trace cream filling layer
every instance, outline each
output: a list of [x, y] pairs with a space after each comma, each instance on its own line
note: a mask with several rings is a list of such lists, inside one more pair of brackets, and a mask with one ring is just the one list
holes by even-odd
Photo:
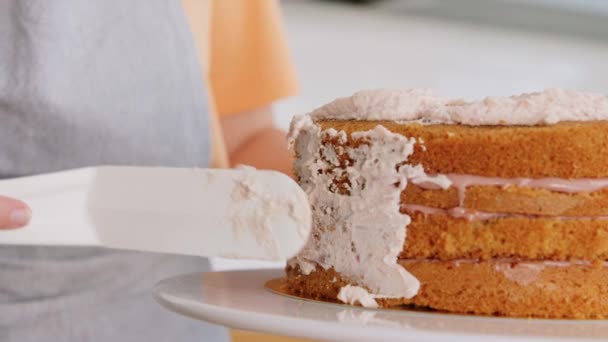
[[[498, 258], [485, 261], [482, 263], [492, 263], [495, 271], [502, 274], [505, 278], [522, 286], [532, 285], [537, 280], [542, 271], [548, 268], [562, 268], [574, 266], [593, 266], [593, 262], [584, 260], [560, 261], [543, 260], [537, 261], [525, 261], [513, 258]], [[399, 262], [403, 264], [424, 262], [425, 263], [449, 263], [459, 268], [462, 264], [471, 264], [480, 263], [479, 259], [459, 259], [447, 261], [443, 261], [434, 259], [403, 259]], [[608, 267], [608, 262], [603, 262], [601, 267]]]
[[[541, 265], [545, 267], [569, 267], [574, 265], [579, 266], [590, 266], [594, 265], [594, 262], [586, 260], [576, 260], [562, 261], [544, 260], [532, 261], [515, 258], [497, 258], [485, 260], [470, 258], [463, 258], [461, 259], [446, 260], [432, 259], [400, 259], [400, 263], [404, 264], [424, 262], [425, 263], [451, 263], [458, 267], [462, 264], [471, 264], [483, 262], [488, 262], [498, 264], [510, 264], [514, 266], [519, 265], [532, 265], [536, 266]], [[602, 261], [602, 267], [608, 267], [608, 261]]]
[[[450, 186], [458, 189], [459, 201], [459, 205], [463, 206], [467, 188], [473, 186], [499, 186], [505, 188], [513, 186], [548, 190], [558, 192], [571, 193], [592, 192], [601, 190], [608, 187], [608, 178], [593, 178], [573, 179], [551, 178], [539, 178], [535, 179], [529, 178], [505, 178], [489, 177], [461, 174], [447, 174], [434, 176], [437, 177], [441, 176], [449, 182]], [[424, 189], [430, 190], [444, 188], [437, 185], [437, 182], [428, 182], [423, 179], [417, 180], [415, 179], [411, 182]]]
[[402, 204], [401, 208], [411, 212], [420, 212], [425, 215], [444, 215], [456, 218], [462, 218], [468, 221], [483, 221], [501, 218], [523, 218], [536, 219], [541, 218], [563, 220], [583, 220], [604, 219], [608, 219], [608, 216], [549, 216], [526, 214], [493, 213], [489, 212], [479, 211], [461, 207], [457, 207], [449, 209], [443, 209], [414, 204]]

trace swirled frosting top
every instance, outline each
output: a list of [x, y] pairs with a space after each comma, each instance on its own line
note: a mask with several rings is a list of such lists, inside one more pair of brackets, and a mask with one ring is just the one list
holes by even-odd
[[542, 91], [507, 97], [487, 97], [479, 101], [469, 102], [441, 97], [426, 89], [392, 90], [366, 90], [358, 92], [349, 97], [339, 98], [311, 112], [312, 120], [368, 120], [415, 121], [432, 124], [459, 124], [475, 126], [482, 125], [544, 125], [567, 121], [591, 121], [608, 120], [608, 98], [603, 94], [580, 92], [554, 88]]

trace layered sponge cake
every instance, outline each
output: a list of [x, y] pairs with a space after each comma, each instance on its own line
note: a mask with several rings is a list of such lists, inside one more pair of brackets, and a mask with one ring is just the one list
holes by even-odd
[[423, 90], [391, 91], [364, 91], [328, 104], [306, 115], [296, 117], [292, 123], [290, 141], [297, 155], [295, 171], [301, 185], [308, 194], [313, 211], [313, 231], [307, 245], [287, 266], [287, 287], [290, 292], [302, 296], [370, 307], [395, 307], [411, 305], [451, 312], [524, 317], [567, 318], [608, 318], [608, 210], [608, 99], [602, 95], [551, 89], [546, 91], [504, 98], [487, 98], [478, 102], [445, 99]]

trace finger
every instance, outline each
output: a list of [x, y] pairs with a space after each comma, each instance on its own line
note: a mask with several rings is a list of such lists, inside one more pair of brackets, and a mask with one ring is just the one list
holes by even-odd
[[0, 196], [0, 229], [9, 229], [18, 228], [26, 225], [29, 221], [31, 217], [31, 210], [26, 204], [21, 201], [14, 199], [2, 196]]

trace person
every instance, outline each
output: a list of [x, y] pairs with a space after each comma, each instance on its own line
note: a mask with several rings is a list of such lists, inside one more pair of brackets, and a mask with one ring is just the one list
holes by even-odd
[[[281, 27], [277, 0], [182, 0], [81, 1], [77, 0], [4, 0], [0, 5], [0, 178], [8, 178], [101, 164], [188, 167], [226, 167], [240, 163], [289, 173], [291, 163], [283, 132], [273, 126], [271, 103], [296, 93], [296, 83]], [[175, 315], [153, 302], [150, 289], [157, 281], [176, 274], [206, 270], [209, 266], [205, 259], [199, 258], [83, 247], [21, 246], [0, 245], [0, 341], [219, 341], [228, 339], [228, 333], [221, 328]], [[0, 227], [14, 229], [25, 225], [33, 213], [18, 199], [0, 197]]]

